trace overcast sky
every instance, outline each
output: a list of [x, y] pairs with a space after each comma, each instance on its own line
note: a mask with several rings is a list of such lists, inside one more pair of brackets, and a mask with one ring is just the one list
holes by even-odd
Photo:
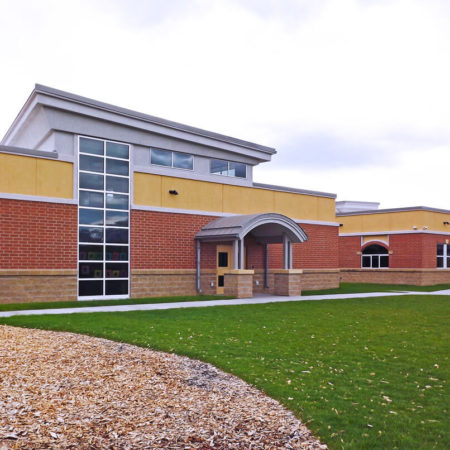
[[0, 29], [1, 80], [0, 135], [5, 133], [36, 83], [43, 84], [157, 116], [274, 147], [279, 152], [271, 161], [255, 168], [255, 181], [337, 193], [339, 200], [380, 201], [382, 207], [392, 207], [425, 205], [450, 209], [450, 0], [38, 0], [1, 0]]

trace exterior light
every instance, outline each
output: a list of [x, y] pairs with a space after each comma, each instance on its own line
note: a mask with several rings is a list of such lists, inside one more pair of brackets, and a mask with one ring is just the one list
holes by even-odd
[[450, 223], [448, 221], [444, 221], [443, 224], [446, 225], [450, 225]]
[[174, 195], [178, 195], [178, 192], [175, 190], [169, 190], [169, 194]]

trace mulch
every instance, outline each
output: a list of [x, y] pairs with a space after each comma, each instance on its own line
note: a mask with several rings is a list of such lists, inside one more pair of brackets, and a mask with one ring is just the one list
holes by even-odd
[[130, 449], [134, 448], [201, 449], [211, 448], [230, 449], [294, 448], [315, 449], [326, 449], [296, 417], [277, 402], [236, 377], [219, 370], [212, 365], [182, 357], [97, 338], [67, 333], [0, 326], [0, 449], [23, 448]]

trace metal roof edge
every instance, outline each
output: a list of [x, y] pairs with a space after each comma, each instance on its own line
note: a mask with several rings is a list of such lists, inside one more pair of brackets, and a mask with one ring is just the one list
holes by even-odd
[[423, 211], [443, 213], [450, 214], [450, 210], [424, 206], [417, 206], [413, 207], [406, 207], [383, 209], [371, 210], [350, 212], [346, 213], [336, 213], [336, 217], [360, 215], [379, 214], [395, 212]]
[[285, 192], [297, 193], [307, 195], [326, 197], [335, 199], [337, 196], [337, 194], [302, 189], [287, 187], [254, 182], [253, 187], [265, 189], [278, 191]]
[[239, 139], [191, 126], [168, 120], [114, 105], [53, 88], [40, 84], [36, 84], [33, 92], [40, 93], [94, 107], [118, 114], [131, 117], [158, 125], [213, 139], [253, 150], [260, 151], [267, 154], [272, 155], [277, 153], [274, 148]]
[[35, 156], [52, 159], [58, 159], [58, 151], [44, 151], [24, 148], [4, 145], [0, 145], [0, 153], [5, 153], [22, 155], [29, 156]]

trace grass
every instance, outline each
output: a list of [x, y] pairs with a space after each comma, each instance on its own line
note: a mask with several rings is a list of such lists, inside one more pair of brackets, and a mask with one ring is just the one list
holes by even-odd
[[[230, 296], [218, 295], [201, 295], [197, 296], [187, 296], [171, 297], [128, 299], [104, 300], [80, 301], [58, 302], [15, 303], [13, 304], [0, 304], [0, 311], [8, 311], [38, 309], [59, 308], [78, 308], [92, 306], [127, 305], [181, 302], [214, 300], [218, 299], [222, 300], [234, 298]], [[313, 295], [341, 294], [356, 293], [384, 292], [403, 291], [411, 291], [430, 292], [439, 290], [450, 289], [450, 284], [446, 284], [430, 286], [396, 285], [370, 284], [364, 283], [341, 283], [339, 288], [310, 291], [303, 291], [302, 295], [306, 296]]]
[[303, 302], [120, 313], [101, 313], [43, 316], [19, 316], [0, 320], [10, 325], [77, 332], [185, 355], [209, 362], [240, 377], [280, 401], [306, 422], [315, 433], [333, 449], [450, 448], [450, 440], [447, 426], [448, 394], [446, 379], [448, 375], [449, 297], [441, 296], [411, 296]]
[[234, 298], [229, 296], [215, 295], [199, 295], [197, 296], [185, 296], [149, 298], [131, 299], [107, 300], [77, 301], [53, 302], [20, 303], [4, 304], [0, 304], [0, 311], [31, 310], [42, 309], [76, 308], [98, 306], [121, 305], [132, 305], [143, 304], [164, 303], [183, 302], [196, 301], [221, 300]]
[[309, 291], [302, 291], [302, 295], [316, 295], [339, 294], [358, 293], [381, 292], [407, 291], [420, 292], [430, 292], [450, 289], [450, 284], [444, 284], [429, 286], [402, 285], [392, 284], [358, 283], [341, 283], [339, 287], [337, 288]]

